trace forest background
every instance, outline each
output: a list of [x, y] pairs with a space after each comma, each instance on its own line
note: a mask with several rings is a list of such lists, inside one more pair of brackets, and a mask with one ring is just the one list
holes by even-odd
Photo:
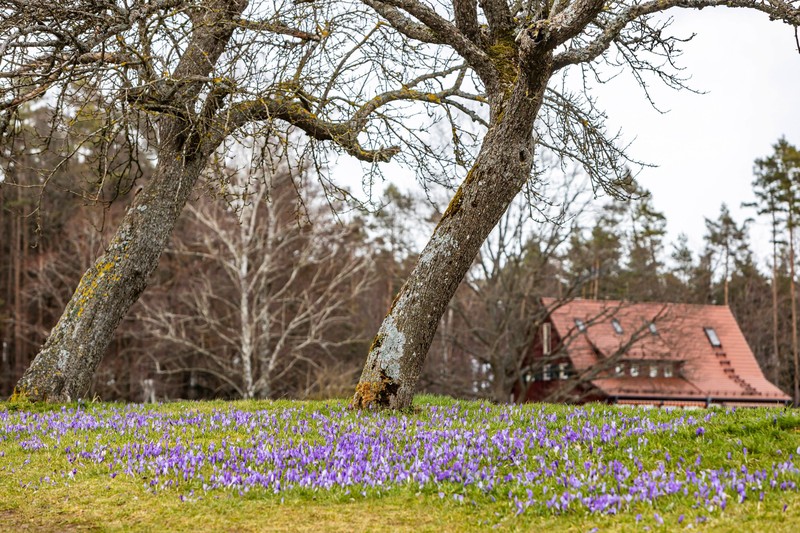
[[[320, 188], [311, 165], [293, 160], [268, 143], [232, 154], [222, 167], [226, 176], [208, 175], [186, 210], [147, 292], [121, 325], [89, 393], [105, 400], [146, 401], [186, 398], [315, 398], [350, 395], [372, 336], [440, 215], [428, 198], [388, 186], [369, 211], [335, 199]], [[729, 304], [767, 377], [788, 393], [793, 383], [791, 308], [792, 250], [787, 232], [795, 226], [789, 214], [798, 208], [776, 205], [767, 179], [799, 161], [795, 148], [782, 138], [755, 166], [753, 202], [747, 207], [754, 218], [736, 221], [724, 203], [716, 219], [707, 219], [703, 248], [693, 252], [685, 235], [669, 243], [666, 217], [654, 207], [652, 194], [638, 187], [630, 200], [595, 198], [584, 176], [552, 161], [547, 176], [549, 204], [533, 213], [523, 196], [512, 206], [483, 248], [440, 323], [420, 384], [420, 391], [507, 402], [525, 354], [544, 316], [539, 297], [612, 299]], [[55, 323], [86, 268], [103, 248], [124, 212], [135, 206], [137, 186], [154, 170], [145, 153], [137, 154], [136, 173], [107, 173], [96, 197], [81, 196], [87, 176], [97, 176], [92, 145], [82, 142], [78, 156], [65, 163], [64, 156], [92, 126], [91, 105], [76, 118], [71, 130], [47, 135], [50, 117], [45, 107], [28, 110], [9, 149], [0, 200], [0, 262], [0, 395], [9, 395]], [[758, 216], [772, 229], [771, 257], [758, 261], [752, 249], [747, 230]]]

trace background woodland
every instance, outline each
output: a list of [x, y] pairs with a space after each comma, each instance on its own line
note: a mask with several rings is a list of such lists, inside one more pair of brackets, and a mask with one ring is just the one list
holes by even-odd
[[[369, 211], [341, 201], [320, 186], [310, 165], [294, 164], [274, 146], [249, 147], [261, 157], [235, 156], [209, 173], [186, 209], [146, 293], [124, 320], [94, 380], [90, 394], [106, 400], [145, 401], [185, 398], [318, 398], [350, 395], [374, 334], [440, 214], [429, 199], [388, 185]], [[800, 161], [794, 147], [780, 139], [773, 155], [755, 163], [752, 220], [735, 220], [723, 204], [716, 220], [708, 220], [702, 250], [690, 250], [685, 236], [668, 243], [665, 216], [655, 209], [648, 191], [634, 188], [630, 200], [590, 197], [580, 175], [553, 174], [548, 210], [531, 212], [527, 199], [521, 196], [500, 221], [442, 318], [420, 384], [421, 391], [507, 402], [534, 334], [544, 317], [539, 297], [614, 299], [730, 305], [767, 378], [789, 393], [792, 387], [792, 291], [797, 184], [779, 177], [785, 161]], [[0, 195], [0, 351], [0, 395], [9, 395], [60, 315], [85, 269], [103, 248], [124, 212], [136, 206], [136, 191], [154, 169], [146, 154], [116, 153], [137, 163], [103, 160], [87, 142], [72, 146], [71, 135], [81, 136], [92, 127], [92, 116], [77, 117], [71, 129], [54, 133], [46, 110], [29, 111], [5, 152]], [[756, 219], [772, 228], [772, 255], [757, 261], [747, 231]], [[75, 149], [79, 157], [63, 157]], [[86, 183], [86, 175], [102, 182]]]

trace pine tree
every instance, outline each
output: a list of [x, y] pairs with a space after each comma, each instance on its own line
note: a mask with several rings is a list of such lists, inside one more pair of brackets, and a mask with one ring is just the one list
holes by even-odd
[[[792, 335], [793, 383], [794, 405], [800, 404], [800, 358], [798, 354], [797, 309], [795, 269], [795, 260], [794, 237], [797, 226], [800, 221], [800, 152], [783, 137], [773, 147], [773, 154], [763, 159], [756, 160], [755, 165], [756, 178], [753, 183], [757, 198], [762, 202], [759, 213], [770, 214], [773, 226], [773, 286], [776, 285], [777, 230], [779, 226], [785, 231], [789, 252], [791, 321]], [[773, 291], [773, 322], [777, 325], [777, 294]], [[775, 341], [777, 341], [777, 333], [774, 329]]]
[[650, 192], [644, 189], [638, 189], [634, 195], [638, 197], [632, 203], [629, 209], [628, 214], [630, 221], [630, 232], [628, 240], [628, 260], [625, 273], [627, 297], [632, 300], [641, 301], [652, 301], [664, 298], [662, 278], [663, 262], [661, 258], [663, 250], [663, 240], [666, 233], [666, 219], [663, 214], [655, 209]]
[[729, 302], [729, 288], [730, 274], [732, 263], [739, 259], [747, 248], [746, 239], [748, 220], [738, 225], [731, 215], [727, 205], [722, 203], [719, 218], [715, 221], [706, 218], [705, 223], [707, 232], [705, 237], [707, 249], [718, 265], [722, 267], [723, 304], [727, 306]]

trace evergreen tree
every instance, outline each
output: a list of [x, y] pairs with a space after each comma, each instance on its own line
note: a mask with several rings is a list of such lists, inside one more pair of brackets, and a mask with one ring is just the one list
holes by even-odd
[[666, 219], [663, 214], [655, 209], [650, 192], [640, 188], [635, 193], [636, 199], [631, 203], [628, 213], [631, 225], [628, 241], [628, 259], [624, 276], [627, 295], [629, 299], [636, 301], [650, 301], [659, 300], [665, 297], [663, 288], [662, 277], [663, 262], [661, 258], [663, 251], [663, 240], [666, 233]]
[[695, 287], [693, 283], [698, 266], [693, 253], [688, 244], [688, 235], [681, 233], [678, 237], [676, 242], [672, 244], [673, 249], [670, 255], [672, 268], [664, 272], [664, 282], [665, 294], [669, 301], [687, 303], [695, 303]]
[[619, 231], [627, 206], [623, 201], [614, 200], [604, 206], [602, 211], [595, 221], [588, 236], [577, 226], [573, 228], [569, 241], [568, 260], [568, 277], [571, 281], [570, 286], [580, 286], [582, 296], [592, 299], [605, 298], [620, 298], [624, 296], [620, 285], [621, 263], [624, 251], [623, 246], [624, 235]]
[[705, 238], [707, 251], [714, 260], [715, 264], [715, 270], [721, 269], [721, 276], [723, 292], [722, 304], [729, 305], [729, 282], [732, 263], [744, 259], [740, 256], [748, 251], [746, 240], [748, 220], [738, 226], [724, 202], [721, 206], [719, 218], [715, 221], [706, 218], [705, 223], [707, 232]]
[[[791, 324], [792, 337], [793, 383], [794, 405], [800, 404], [800, 359], [798, 353], [798, 342], [794, 238], [798, 223], [800, 223], [800, 153], [797, 148], [787, 142], [785, 138], [781, 138], [773, 147], [774, 153], [763, 159], [756, 160], [755, 165], [756, 180], [752, 183], [758, 199], [763, 202], [759, 212], [770, 215], [773, 222], [774, 235], [773, 242], [777, 247], [777, 228], [779, 223], [785, 232], [789, 253]], [[773, 322], [777, 325], [777, 294], [773, 292]], [[776, 274], [773, 270], [773, 286], [776, 281]], [[773, 265], [777, 264], [773, 253]]]

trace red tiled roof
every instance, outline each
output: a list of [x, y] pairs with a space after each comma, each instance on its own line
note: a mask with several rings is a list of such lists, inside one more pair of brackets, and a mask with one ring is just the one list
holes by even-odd
[[635, 396], [646, 395], [650, 396], [664, 394], [671, 396], [699, 396], [703, 392], [687, 380], [681, 377], [663, 378], [652, 378], [640, 376], [638, 377], [617, 377], [596, 379], [591, 382], [603, 391], [613, 391], [617, 394], [623, 394]]
[[[742, 401], [789, 400], [787, 396], [765, 378], [728, 306], [657, 303], [638, 303], [576, 299], [565, 303], [545, 298], [542, 303], [550, 309], [550, 319], [576, 371], [580, 374], [605, 361], [609, 363], [619, 359], [643, 361], [642, 375], [635, 377], [600, 377], [590, 380], [592, 384], [609, 396], [641, 397], [662, 396], [666, 398], [703, 398], [710, 397]], [[647, 361], [677, 361], [681, 366], [680, 376], [651, 378], [645, 375]], [[707, 326], [714, 329], [722, 347], [712, 346], [704, 331]], [[622, 334], [615, 333], [611, 318], [618, 320], [623, 330]], [[579, 332], [574, 319], [584, 321], [585, 332]], [[650, 333], [649, 323], [655, 323], [657, 334]]]

